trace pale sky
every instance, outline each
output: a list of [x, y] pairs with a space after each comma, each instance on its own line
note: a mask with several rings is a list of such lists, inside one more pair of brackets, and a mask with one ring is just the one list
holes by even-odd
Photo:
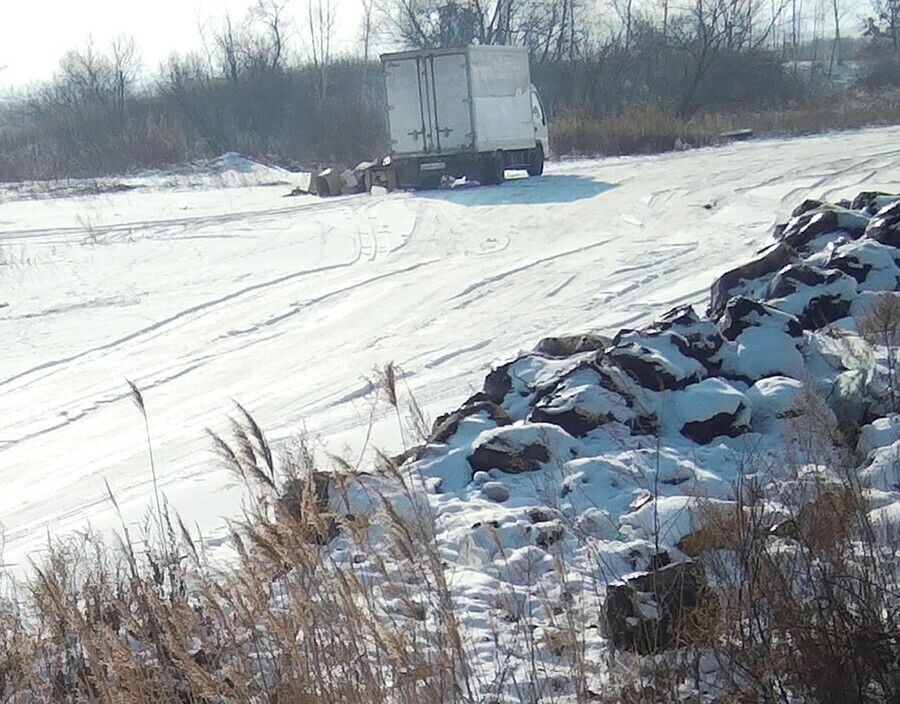
[[[98, 49], [106, 50], [113, 39], [119, 35], [134, 36], [146, 75], [155, 73], [160, 63], [173, 51], [186, 52], [202, 49], [199, 26], [204, 23], [217, 25], [228, 11], [235, 20], [243, 19], [254, 0], [0, 0], [0, 68], [0, 91], [52, 78], [62, 56], [70, 49], [83, 49], [90, 36]], [[357, 52], [362, 0], [334, 0], [337, 17], [335, 53]], [[870, 13], [871, 0], [839, 0], [845, 12], [844, 36], [857, 36], [862, 22], [858, 17]], [[298, 18], [304, 14], [307, 0], [289, 0], [288, 10]], [[825, 23], [830, 26], [826, 0], [813, 0], [822, 7]], [[302, 44], [296, 41], [293, 46], [302, 51]]]
[[[172, 51], [184, 52], [201, 49], [198, 25], [211, 18], [221, 19], [228, 10], [234, 19], [242, 19], [253, 0], [0, 0], [0, 68], [0, 90], [51, 78], [65, 52], [73, 48], [83, 48], [90, 36], [96, 48], [105, 50], [117, 35], [134, 36], [145, 68], [152, 73]], [[360, 15], [359, 0], [337, 0], [339, 40], [344, 50], [349, 50], [355, 38]], [[303, 0], [292, 0], [288, 7], [299, 15], [305, 7]]]

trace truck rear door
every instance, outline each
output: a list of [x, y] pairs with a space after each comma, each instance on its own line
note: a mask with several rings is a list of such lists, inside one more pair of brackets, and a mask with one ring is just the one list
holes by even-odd
[[398, 155], [433, 154], [462, 151], [473, 148], [474, 142], [467, 56], [461, 52], [449, 54], [425, 54], [414, 57], [386, 61], [384, 67], [391, 152]]
[[426, 130], [424, 124], [424, 108], [419, 88], [419, 74], [418, 61], [414, 58], [387, 61], [384, 68], [389, 135], [392, 153], [401, 154], [423, 153], [426, 149]]
[[468, 65], [465, 53], [432, 56], [427, 63], [427, 70], [431, 71], [427, 79], [431, 86], [433, 94], [432, 103], [433, 107], [434, 148], [441, 152], [454, 152], [471, 148], [474, 141], [468, 74]]

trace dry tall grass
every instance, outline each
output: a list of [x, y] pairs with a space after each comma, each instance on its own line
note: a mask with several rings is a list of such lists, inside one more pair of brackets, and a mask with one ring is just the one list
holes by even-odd
[[[713, 575], [721, 608], [708, 610], [711, 620], [676, 649], [646, 657], [612, 651], [604, 664], [588, 648], [600, 616], [596, 599], [586, 593], [588, 609], [569, 608], [547, 594], [547, 583], [523, 582], [523, 593], [496, 594], [500, 620], [493, 634], [498, 661], [490, 674], [473, 670], [473, 646], [458, 613], [427, 502], [396, 464], [384, 457], [377, 474], [361, 474], [343, 461], [334, 472], [323, 475], [308, 445], [301, 441], [279, 457], [252, 416], [239, 405], [229, 437], [212, 436], [220, 457], [253, 491], [244, 519], [234, 525], [235, 561], [221, 568], [211, 564], [202, 547], [163, 502], [139, 535], [130, 535], [124, 524], [116, 544], [89, 532], [55, 543], [32, 581], [0, 598], [0, 702], [192, 703], [225, 702], [391, 704], [503, 702], [670, 702], [701, 688], [701, 663], [716, 683], [718, 702], [885, 702], [900, 694], [900, 595], [897, 588], [898, 556], [868, 519], [865, 490], [841, 461], [840, 436], [821, 402], [811, 393], [792, 445], [798, 453], [777, 497], [795, 516], [773, 531], [761, 484], [750, 478], [740, 488], [735, 516], [714, 515], [698, 555]], [[391, 407], [398, 408], [397, 372], [392, 366], [379, 375]], [[555, 585], [567, 585], [570, 568], [562, 552], [555, 555]], [[610, 577], [599, 558], [596, 579], [581, 589], [600, 593]], [[805, 468], [828, 462], [834, 471], [828, 481], [818, 481]], [[514, 681], [510, 652], [523, 664], [527, 681]], [[552, 660], [563, 674], [545, 678], [544, 663]]]
[[[124, 529], [113, 550], [101, 536], [87, 533], [53, 545], [27, 589], [0, 602], [0, 702], [387, 702], [412, 703], [475, 701], [463, 645], [442, 567], [428, 523], [404, 521], [375, 488], [372, 500], [381, 504], [377, 528], [365, 517], [337, 519], [340, 504], [349, 505], [349, 492], [359, 489], [356, 477], [338, 474], [335, 481], [323, 482], [304, 443], [278, 462], [258, 424], [240, 407], [231, 439], [213, 438], [222, 457], [253, 489], [255, 499], [244, 520], [234, 528], [237, 562], [225, 571], [212, 567], [184, 525], [164, 507], [137, 538]], [[322, 546], [340, 530], [346, 548], [340, 556]], [[381, 486], [401, 481], [398, 472], [380, 478]], [[157, 520], [162, 527], [164, 542], [157, 540]]]
[[689, 146], [707, 146], [729, 140], [722, 136], [736, 130], [751, 129], [756, 136], [793, 136], [820, 132], [900, 123], [900, 95], [887, 92], [878, 97], [860, 95], [778, 110], [756, 110], [731, 113], [704, 113], [687, 118], [658, 105], [636, 106], [619, 115], [598, 118], [574, 110], [559, 116], [551, 122], [551, 142], [555, 153], [562, 155], [606, 156], [666, 152]]
[[[900, 565], [896, 539], [889, 526], [875, 524], [870, 517], [868, 493], [853, 469], [858, 463], [822, 400], [808, 390], [801, 402], [801, 413], [792, 421], [788, 441], [796, 450], [787, 467], [776, 468], [782, 482], [766, 486], [753, 476], [743, 484], [733, 518], [715, 523], [724, 534], [715, 543], [730, 546], [705, 558], [716, 578], [724, 608], [714, 651], [724, 680], [722, 702], [820, 702], [824, 704], [880, 703], [900, 700], [900, 593], [896, 580]], [[774, 518], [766, 507], [777, 505], [788, 518]]]

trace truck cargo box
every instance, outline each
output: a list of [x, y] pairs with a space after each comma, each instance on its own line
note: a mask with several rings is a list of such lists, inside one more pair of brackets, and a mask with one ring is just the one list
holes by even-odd
[[528, 54], [523, 47], [483, 46], [473, 45], [455, 49], [425, 50], [386, 54], [381, 57], [385, 83], [388, 135], [392, 155], [400, 157], [427, 156], [466, 152], [481, 153], [508, 150], [532, 149], [536, 144]]

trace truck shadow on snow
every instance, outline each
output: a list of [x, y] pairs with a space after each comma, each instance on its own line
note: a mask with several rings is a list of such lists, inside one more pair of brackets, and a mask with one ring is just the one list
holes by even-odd
[[618, 185], [595, 180], [580, 175], [549, 174], [538, 177], [512, 177], [500, 186], [467, 186], [419, 192], [420, 197], [442, 200], [465, 206], [479, 206], [509, 204], [563, 204], [589, 199], [614, 188]]

